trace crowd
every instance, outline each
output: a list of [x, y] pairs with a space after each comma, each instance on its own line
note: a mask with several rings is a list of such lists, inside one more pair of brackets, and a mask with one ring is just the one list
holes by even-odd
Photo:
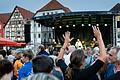
[[88, 46], [85, 50], [82, 46], [82, 43], [80, 44], [81, 46], [77, 46], [71, 43], [73, 39], [72, 37], [71, 39], [71, 33], [69, 32], [65, 32], [64, 36], [64, 43], [60, 50], [53, 50], [51, 46], [46, 48], [45, 47], [44, 45], [40, 45], [37, 50], [38, 52], [36, 55], [29, 49], [22, 52], [10, 51], [6, 56], [6, 52], [1, 48], [0, 49], [0, 80], [120, 80], [120, 48], [118, 47], [113, 47], [112, 45], [108, 45], [105, 49], [104, 41], [103, 43], [102, 35], [98, 27], [94, 26], [93, 27], [93, 31], [95, 38], [96, 36], [98, 46], [96, 46], [93, 48], [92, 48]]

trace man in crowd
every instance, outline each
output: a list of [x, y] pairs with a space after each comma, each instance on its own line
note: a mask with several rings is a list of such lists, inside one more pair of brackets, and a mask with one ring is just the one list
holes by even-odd
[[120, 48], [116, 47], [112, 48], [108, 53], [109, 55], [108, 59], [110, 64], [109, 63], [106, 71], [106, 72], [104, 76], [105, 80], [120, 80], [120, 75], [119, 77], [120, 73]]

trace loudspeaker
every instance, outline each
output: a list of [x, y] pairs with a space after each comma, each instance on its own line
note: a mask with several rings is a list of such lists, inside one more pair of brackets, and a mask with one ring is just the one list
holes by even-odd
[[25, 40], [26, 44], [27, 43], [31, 41], [31, 32], [30, 34], [31, 30], [31, 25], [29, 24], [25, 24], [24, 27]]

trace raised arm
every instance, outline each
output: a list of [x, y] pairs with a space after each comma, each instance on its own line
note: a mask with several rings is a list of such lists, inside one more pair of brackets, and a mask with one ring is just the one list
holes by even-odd
[[65, 51], [65, 50], [67, 47], [69, 43], [69, 41], [70, 43], [73, 38], [70, 39], [70, 34], [72, 34], [68, 31], [64, 33], [66, 34], [62, 36], [64, 37], [64, 43], [62, 48], [60, 49], [60, 53], [58, 54], [58, 58], [61, 59], [63, 58]]
[[102, 37], [101, 33], [99, 29], [99, 27], [93, 26], [92, 29], [93, 27], [93, 31], [94, 35], [97, 39], [99, 46], [100, 52], [100, 56], [97, 58], [103, 61], [104, 62], [105, 62], [106, 56], [106, 52], [104, 43]]

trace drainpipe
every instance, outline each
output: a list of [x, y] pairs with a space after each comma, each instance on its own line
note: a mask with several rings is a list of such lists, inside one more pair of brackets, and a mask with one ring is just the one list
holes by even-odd
[[116, 44], [117, 42], [117, 24], [116, 19], [114, 14], [113, 17], [113, 46], [114, 46], [118, 45]]

